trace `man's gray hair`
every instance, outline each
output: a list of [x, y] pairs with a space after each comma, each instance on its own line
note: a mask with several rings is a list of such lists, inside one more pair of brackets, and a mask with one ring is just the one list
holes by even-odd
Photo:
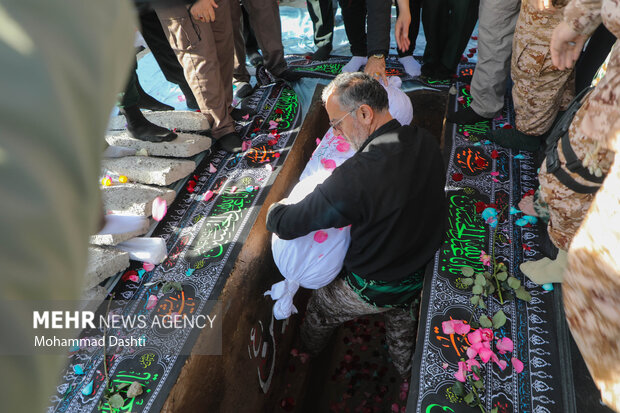
[[363, 104], [370, 106], [375, 111], [380, 112], [384, 110], [388, 110], [389, 104], [387, 91], [380, 83], [366, 74], [361, 72], [354, 72], [350, 73], [343, 73], [337, 76], [322, 92], [322, 100], [324, 104], [332, 93], [338, 97], [338, 101], [343, 111], [351, 111], [356, 109]]

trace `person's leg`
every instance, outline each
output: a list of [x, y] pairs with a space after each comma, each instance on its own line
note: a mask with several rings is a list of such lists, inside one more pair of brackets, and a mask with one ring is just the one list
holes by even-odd
[[449, 16], [448, 11], [448, 4], [446, 0], [422, 0], [422, 13], [421, 20], [426, 40], [426, 44], [423, 57], [422, 75], [427, 76], [433, 76], [436, 68], [439, 63], [444, 44], [444, 34], [445, 30], [443, 28]]
[[308, 0], [307, 3], [308, 12], [313, 23], [314, 35], [314, 42], [317, 50], [313, 55], [313, 60], [324, 60], [329, 57], [329, 54], [332, 49], [334, 20], [334, 13], [332, 0]]
[[282, 42], [282, 35], [280, 15], [277, 1], [273, 0], [244, 0], [243, 3], [249, 15], [251, 26], [255, 33], [260, 48], [262, 52], [265, 67], [273, 74], [277, 76], [287, 69]]
[[384, 315], [386, 323], [386, 341], [388, 346], [388, 350], [393, 363], [402, 378], [409, 378], [411, 370], [412, 358], [415, 349], [417, 328], [418, 322], [419, 299], [417, 299], [411, 307], [406, 309], [394, 309], [387, 312]]
[[[230, 116], [228, 107], [232, 97], [226, 96], [231, 80], [227, 86], [221, 72], [221, 65], [229, 68], [229, 77], [232, 77], [232, 51], [233, 45], [230, 21], [230, 8], [227, 0], [219, 0], [219, 7], [215, 9], [217, 23], [200, 22], [193, 19], [185, 6], [157, 6], [156, 11], [172, 47], [184, 69], [185, 75], [196, 98], [202, 113], [213, 119], [212, 134], [215, 140], [235, 131], [233, 120]], [[215, 23], [227, 30], [228, 46], [230, 50], [230, 62], [220, 62], [213, 27]]]
[[138, 105], [140, 98], [137, 86], [138, 80], [135, 66], [133, 67], [124, 93], [119, 94], [120, 101], [118, 105], [120, 112], [125, 116], [127, 123], [127, 129], [134, 138], [145, 141], [156, 142], [172, 141], [178, 136], [166, 128], [153, 124], [144, 117]]
[[440, 52], [441, 56], [440, 61], [442, 65], [442, 70], [446, 70], [445, 75], [452, 75], [456, 73], [456, 70], [478, 19], [479, 0], [452, 0], [450, 3], [451, 12], [447, 21], [443, 22], [442, 26], [445, 30], [449, 28], [445, 35], [445, 39], [443, 44], [443, 48]]
[[350, 44], [351, 54], [354, 56], [367, 57], [366, 17], [366, 5], [364, 0], [339, 0], [345, 31]]
[[245, 47], [245, 43], [243, 34], [243, 30], [245, 22], [243, 21], [242, 16], [241, 6], [238, 0], [230, 0], [231, 16], [234, 44], [234, 61], [233, 78], [236, 84], [241, 82], [248, 83], [250, 82], [250, 76], [247, 70], [245, 62], [246, 58]]
[[471, 83], [471, 93], [473, 100], [471, 107], [479, 115], [486, 118], [492, 118], [503, 108], [506, 83], [510, 69], [510, 57], [512, 53], [513, 37], [520, 7], [520, 0], [480, 0], [478, 36], [478, 60]]
[[301, 327], [301, 340], [305, 350], [312, 354], [318, 354], [327, 344], [332, 333], [338, 326], [346, 321], [354, 319], [362, 315], [382, 312], [387, 309], [375, 307], [362, 301], [356, 293], [340, 278], [336, 278], [333, 282], [326, 286], [314, 291], [308, 304], [304, 321]]
[[258, 51], [259, 46], [254, 32], [252, 28], [250, 23], [250, 19], [247, 11], [245, 7], [241, 3], [241, 7], [243, 22], [243, 33], [245, 44], [245, 49], [246, 55], [249, 59], [251, 64], [256, 67], [259, 65], [263, 64], [263, 60], [262, 56]]

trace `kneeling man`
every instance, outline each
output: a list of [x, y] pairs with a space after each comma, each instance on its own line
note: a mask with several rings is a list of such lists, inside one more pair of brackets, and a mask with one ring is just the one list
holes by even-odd
[[425, 130], [401, 124], [389, 114], [387, 92], [379, 83], [362, 72], [340, 74], [324, 89], [322, 97], [334, 131], [343, 135], [358, 152], [334, 170], [333, 174], [300, 202], [291, 205], [284, 200], [271, 206], [267, 218], [267, 229], [283, 239], [294, 239], [317, 229], [351, 226], [351, 242], [345, 258], [342, 273], [330, 284], [315, 291], [309, 303], [301, 334], [303, 343], [311, 353], [317, 354], [326, 344], [332, 332], [339, 324], [362, 315], [385, 312], [386, 334], [391, 358], [402, 377], [408, 377], [415, 343], [417, 307], [425, 267], [442, 243], [448, 209], [444, 195], [445, 173], [441, 152], [434, 138]]

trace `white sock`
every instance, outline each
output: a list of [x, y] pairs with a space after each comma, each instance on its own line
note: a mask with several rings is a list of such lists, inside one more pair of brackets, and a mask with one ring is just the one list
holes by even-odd
[[342, 68], [342, 72], [355, 72], [359, 70], [362, 66], [366, 64], [368, 60], [367, 57], [363, 56], [353, 56], [351, 60]]
[[421, 73], [421, 65], [415, 60], [413, 56], [406, 56], [404, 57], [399, 57], [399, 60], [404, 67], [406, 73], [413, 77], [419, 76]]

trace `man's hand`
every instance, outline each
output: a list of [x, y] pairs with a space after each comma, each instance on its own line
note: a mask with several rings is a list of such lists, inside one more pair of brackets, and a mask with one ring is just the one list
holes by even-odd
[[219, 7], [214, 0], [199, 0], [195, 3], [194, 3], [190, 9], [190, 12], [195, 19], [206, 22], [215, 22], [215, 8]]
[[530, 5], [540, 12], [545, 12], [552, 13], [556, 11], [556, 9], [553, 5], [551, 0], [530, 0]]
[[386, 74], [385, 58], [378, 58], [372, 56], [368, 58], [368, 62], [365, 66], [364, 72], [375, 79], [381, 82], [386, 86], [388, 85]]
[[410, 40], [408, 37], [408, 32], [411, 20], [410, 13], [405, 13], [401, 12], [398, 17], [395, 26], [394, 34], [399, 49], [403, 52], [407, 51], [410, 45]]
[[550, 45], [550, 50], [553, 64], [560, 70], [572, 68], [582, 50], [587, 37], [579, 34], [572, 29], [568, 23], [562, 21], [555, 29], [553, 33]]

